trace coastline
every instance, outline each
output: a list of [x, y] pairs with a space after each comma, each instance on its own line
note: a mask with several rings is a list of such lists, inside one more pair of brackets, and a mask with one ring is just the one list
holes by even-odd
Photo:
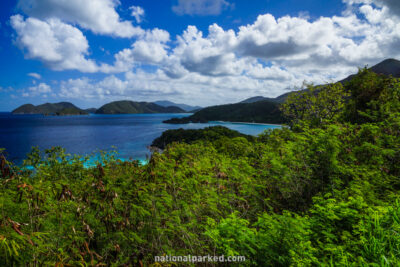
[[267, 126], [269, 125], [274, 126], [278, 126], [283, 127], [287, 125], [281, 124], [264, 123], [242, 122], [238, 122], [224, 121], [208, 121], [208, 123], [222, 123], [222, 124], [226, 123], [239, 124], [256, 125], [260, 125]]

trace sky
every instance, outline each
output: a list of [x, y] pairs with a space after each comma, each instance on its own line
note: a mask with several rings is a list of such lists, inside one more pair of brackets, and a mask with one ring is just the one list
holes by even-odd
[[168, 100], [178, 103], [205, 106], [237, 102], [253, 96], [275, 97], [292, 90], [299, 89], [304, 82], [318, 84], [337, 81], [357, 71], [359, 67], [372, 66], [387, 58], [400, 58], [400, 1], [393, 0], [192, 0], [11, 0], [0, 2], [0, 111], [10, 111], [24, 103], [41, 104], [47, 102], [69, 101], [82, 108], [97, 107], [109, 102], [119, 100], [147, 101]]

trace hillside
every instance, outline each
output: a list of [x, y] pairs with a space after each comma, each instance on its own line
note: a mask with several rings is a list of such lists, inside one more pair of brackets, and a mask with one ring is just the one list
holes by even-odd
[[12, 111], [12, 114], [32, 114], [55, 115], [84, 115], [88, 114], [87, 112], [77, 107], [71, 103], [67, 102], [60, 102], [58, 103], [47, 103], [40, 105], [36, 106], [31, 104], [26, 104], [19, 107]]
[[155, 258], [166, 259], [165, 255], [234, 255], [245, 259], [230, 266], [400, 266], [400, 112], [400, 81], [362, 69], [351, 83], [328, 86], [326, 91], [315, 88], [290, 96], [282, 112], [293, 115], [288, 124], [294, 126], [271, 130], [249, 139], [221, 127], [198, 130], [181, 130], [169, 131], [159, 140], [165, 148], [162, 153], [154, 152], [145, 166], [134, 160], [121, 161], [113, 154], [104, 154], [93, 164], [88, 157], [72, 156], [59, 147], [48, 148], [43, 153], [37, 148], [33, 149], [21, 166], [11, 164], [6, 159], [6, 153], [0, 148], [0, 201], [1, 205], [0, 228], [0, 266], [229, 266], [224, 263], [209, 263], [198, 259], [174, 265], [155, 262]]
[[[182, 124], [192, 122], [199, 122], [204, 123], [210, 121], [216, 121], [220, 120], [227, 121], [250, 122], [269, 123], [284, 123], [283, 118], [278, 105], [284, 103], [288, 96], [292, 94], [292, 92], [288, 92], [275, 98], [269, 98], [261, 96], [257, 96], [246, 99], [236, 104], [232, 104], [208, 107], [201, 110], [188, 117], [182, 118], [174, 118], [164, 121], [165, 123]], [[377, 74], [391, 75], [394, 77], [400, 77], [400, 61], [393, 59], [387, 59], [368, 69]], [[342, 83], [346, 83], [352, 80], [356, 75], [352, 75], [340, 81]], [[317, 86], [321, 91], [325, 84], [320, 86]]]
[[238, 103], [253, 103], [261, 101], [280, 102], [276, 100], [279, 98], [269, 98], [261, 96], [254, 96], [256, 97], [251, 97], [240, 102]]
[[173, 106], [178, 107], [188, 112], [192, 112], [196, 110], [202, 109], [202, 107], [198, 106], [193, 106], [185, 104], [179, 104], [169, 101], [156, 101], [152, 103], [154, 103], [161, 106], [166, 107]]
[[[389, 76], [390, 75], [396, 78], [400, 78], [400, 61], [395, 59], [387, 59], [369, 68], [372, 72]], [[340, 82], [344, 83], [350, 81], [354, 78], [355, 74], [353, 74], [346, 78], [340, 81]]]
[[61, 110], [56, 112], [55, 115], [61, 116], [76, 115], [88, 115], [89, 113], [87, 111], [79, 109], [80, 108], [72, 107], [68, 107], [70, 108], [65, 108]]
[[231, 104], [208, 107], [201, 110], [188, 117], [182, 118], [174, 118], [163, 122], [165, 123], [180, 124], [192, 122], [197, 123], [204, 123], [210, 121], [220, 121], [243, 122], [266, 123], [274, 123], [279, 124], [285, 122], [279, 109], [279, 104], [271, 101], [260, 101], [252, 103], [243, 103]]
[[221, 126], [214, 126], [201, 129], [180, 129], [168, 130], [162, 133], [162, 135], [154, 140], [151, 145], [151, 147], [155, 147], [161, 149], [165, 149], [167, 145], [176, 142], [180, 142], [190, 144], [195, 142], [199, 140], [204, 140], [212, 142], [222, 138], [228, 138], [243, 137], [250, 141], [254, 141], [255, 137], [249, 135], [243, 134], [237, 131]]
[[161, 106], [154, 103], [144, 102], [137, 102], [125, 100], [123, 101], [117, 101], [106, 104], [101, 107], [97, 110], [96, 109], [96, 114], [129, 114], [152, 113], [183, 113], [185, 112], [182, 108], [172, 106], [166, 107]]

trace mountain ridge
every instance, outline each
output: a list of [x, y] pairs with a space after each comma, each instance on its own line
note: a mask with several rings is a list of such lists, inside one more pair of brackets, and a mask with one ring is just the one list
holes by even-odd
[[119, 101], [114, 101], [106, 104], [96, 110], [95, 114], [126, 114], [159, 113], [185, 113], [186, 111], [178, 107], [173, 106], [165, 107], [156, 104], [151, 102], [136, 102], [128, 100], [123, 100]]

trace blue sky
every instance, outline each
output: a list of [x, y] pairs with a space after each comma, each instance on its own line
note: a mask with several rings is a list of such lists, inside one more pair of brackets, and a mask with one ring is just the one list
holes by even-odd
[[45, 102], [70, 101], [83, 108], [96, 107], [111, 101], [125, 99], [141, 101], [170, 100], [176, 102], [205, 106], [239, 101], [245, 98], [257, 95], [273, 97], [297, 88], [305, 81], [317, 83], [333, 81], [343, 78], [367, 64], [373, 65], [388, 57], [399, 58], [400, 31], [399, 16], [400, 4], [394, 0], [302, 0], [255, 0], [251, 1], [217, 0], [90, 0], [84, 2], [77, 0], [20, 0], [16, 1], [2, 1], [0, 11], [0, 110], [9, 111], [24, 103], [40, 104]]

